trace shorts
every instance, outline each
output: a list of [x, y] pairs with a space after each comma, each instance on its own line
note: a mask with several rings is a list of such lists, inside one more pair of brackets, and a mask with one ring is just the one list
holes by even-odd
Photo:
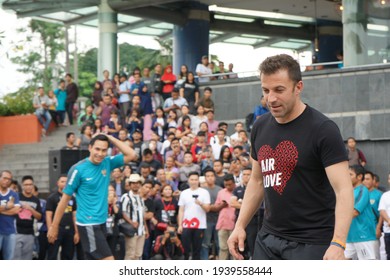
[[372, 241], [358, 242], [347, 243], [346, 245], [345, 256], [347, 259], [358, 260], [373, 260], [377, 259], [377, 250], [379, 253], [379, 248], [377, 239]]
[[79, 233], [80, 239], [81, 244], [85, 255], [85, 259], [90, 260], [103, 259], [109, 257], [113, 255], [109, 246], [106, 239], [106, 224], [102, 224], [98, 225], [77, 225]]

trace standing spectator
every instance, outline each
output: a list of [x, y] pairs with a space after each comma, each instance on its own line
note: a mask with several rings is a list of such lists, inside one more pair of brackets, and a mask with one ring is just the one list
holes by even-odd
[[214, 159], [220, 159], [221, 151], [222, 147], [224, 146], [231, 147], [230, 143], [226, 142], [225, 139], [226, 134], [225, 130], [221, 129], [218, 129], [217, 132], [217, 142], [211, 144], [213, 151]]
[[101, 117], [100, 118], [102, 122], [103, 127], [105, 127], [109, 123], [111, 115], [111, 111], [114, 109], [116, 109], [116, 106], [112, 104], [112, 99], [110, 95], [106, 94], [103, 98], [103, 101], [100, 106], [96, 114]]
[[255, 107], [254, 112], [253, 121], [252, 126], [256, 120], [262, 115], [269, 112], [264, 96], [265, 95], [262, 95], [260, 101], [260, 105]]
[[227, 79], [230, 77], [227, 75], [222, 75], [226, 73], [224, 67], [224, 62], [220, 61], [219, 62], [219, 71], [216, 72], [216, 74], [221, 74], [216, 78], [220, 80]]
[[143, 129], [143, 140], [146, 141], [150, 140], [152, 136], [152, 119], [153, 111], [152, 102], [152, 98], [147, 86], [144, 84], [140, 90], [138, 94], [140, 96], [141, 100], [141, 104], [140, 104], [143, 115], [144, 128]]
[[152, 90], [151, 83], [152, 82], [152, 78], [150, 76], [150, 71], [149, 67], [145, 67], [143, 70], [143, 72], [141, 80], [148, 88], [148, 90], [151, 94]]
[[115, 84], [113, 80], [110, 79], [110, 72], [108, 70], [104, 70], [103, 73], [103, 78], [102, 82], [104, 90], [105, 91], [107, 91], [108, 88], [115, 88]]
[[47, 131], [50, 125], [50, 123], [52, 119], [50, 114], [48, 110], [48, 108], [50, 101], [47, 95], [45, 95], [43, 87], [39, 87], [38, 90], [38, 94], [34, 96], [33, 101], [33, 106], [35, 109], [35, 113], [41, 125], [43, 126], [42, 131], [42, 136], [46, 136]]
[[65, 76], [66, 84], [66, 88], [67, 96], [66, 103], [65, 105], [70, 125], [73, 125], [73, 110], [79, 94], [79, 90], [77, 85], [73, 82], [73, 78], [71, 74], [69, 73], [68, 72]]
[[352, 184], [354, 189], [354, 203], [353, 218], [348, 235], [345, 253], [345, 257], [348, 259], [371, 260], [376, 259], [377, 255], [376, 252], [377, 248], [376, 231], [375, 217], [370, 204], [370, 197], [368, 189], [363, 184], [364, 176], [365, 176], [363, 167], [359, 165], [349, 167]]
[[235, 209], [230, 205], [230, 201], [233, 194], [233, 190], [235, 189], [235, 184], [233, 176], [231, 174], [227, 174], [224, 179], [224, 189], [219, 191], [215, 202], [214, 207], [212, 206], [212, 211], [214, 209], [219, 212], [216, 228], [218, 232], [219, 248], [219, 260], [229, 260], [229, 252], [228, 248], [227, 241], [234, 228], [235, 222]]
[[121, 205], [115, 192], [115, 190], [109, 190], [108, 197], [108, 214], [106, 222], [107, 234], [107, 242], [115, 259], [123, 259], [123, 256], [119, 256], [116, 249], [119, 241], [119, 225], [118, 227], [119, 222], [122, 217]]
[[155, 114], [152, 120], [152, 130], [159, 136], [162, 141], [165, 140], [165, 136], [167, 125], [167, 121], [166, 119], [164, 110], [160, 107], [158, 107], [155, 112]]
[[[128, 146], [119, 140], [109, 135], [98, 135], [92, 139], [89, 146], [90, 156], [86, 159], [79, 162], [72, 167], [69, 173], [70, 179], [63, 191], [63, 195], [57, 208], [53, 223], [48, 232], [48, 238], [49, 242], [54, 243], [58, 236], [58, 228], [65, 210], [74, 193], [76, 193], [78, 208], [76, 216], [76, 220], [81, 243], [86, 259], [114, 259], [111, 251], [105, 237], [108, 208], [108, 195], [109, 175], [113, 169], [122, 166], [135, 158], [134, 151]], [[121, 150], [122, 154], [111, 157], [107, 156], [108, 150], [110, 143], [116, 146]]]
[[130, 184], [130, 191], [121, 197], [122, 211], [124, 222], [128, 223], [133, 226], [136, 230], [135, 235], [131, 237], [129, 236], [125, 236], [126, 250], [125, 260], [140, 260], [142, 255], [145, 241], [149, 234], [146, 227], [145, 222], [145, 205], [143, 200], [140, 196], [139, 193], [141, 185], [143, 182], [141, 177], [137, 174], [132, 174], [128, 180]]
[[231, 143], [232, 147], [235, 147], [236, 145], [237, 140], [238, 142], [239, 136], [239, 132], [244, 129], [244, 124], [240, 121], [235, 123], [235, 133], [230, 136], [230, 145]]
[[181, 239], [185, 250], [185, 259], [188, 260], [192, 249], [192, 260], [200, 260], [200, 253], [202, 246], [204, 232], [207, 227], [206, 215], [210, 210], [210, 196], [208, 191], [203, 189], [199, 188], [199, 174], [195, 172], [189, 175], [188, 183], [190, 188], [181, 192], [179, 201], [178, 228], [178, 233], [182, 235]]
[[113, 85], [113, 90], [115, 95], [118, 96], [118, 92], [120, 84], [121, 84], [120, 80], [120, 76], [119, 73], [115, 73], [113, 77], [112, 83]]
[[234, 74], [233, 66], [234, 67], [233, 63], [229, 63], [228, 68], [229, 77], [230, 79], [237, 78], [238, 78], [238, 76], [235, 72]]
[[20, 210], [19, 197], [17, 193], [10, 189], [10, 187], [12, 180], [12, 173], [6, 170], [1, 172], [0, 181], [0, 252], [2, 252], [2, 260], [12, 260], [14, 256], [16, 240], [16, 231], [15, 224], [16, 216]]
[[59, 124], [60, 126], [64, 126], [65, 115], [66, 109], [66, 105], [67, 93], [65, 89], [65, 82], [62, 78], [59, 83], [59, 87], [53, 91], [57, 99], [57, 105], [56, 110], [59, 117]]
[[16, 222], [17, 229], [15, 251], [14, 260], [31, 260], [33, 256], [34, 238], [35, 238], [34, 231], [34, 219], [38, 220], [41, 219], [42, 215], [41, 207], [39, 199], [33, 195], [34, 187], [33, 177], [28, 175], [22, 178], [22, 193], [19, 193], [19, 201], [21, 206], [21, 210], [18, 214]]
[[[184, 164], [180, 167], [179, 172], [179, 178], [180, 186], [184, 185], [182, 184], [187, 184], [189, 174], [196, 172], [200, 175], [200, 168], [198, 164], [194, 164], [193, 161], [192, 153], [190, 152], [185, 152], [184, 155]], [[180, 187], [180, 189], [184, 189], [187, 187]]]
[[49, 90], [48, 95], [48, 100], [49, 98], [48, 105], [48, 109], [52, 119], [57, 127], [59, 127], [59, 124], [58, 117], [56, 109], [58, 104], [58, 102], [53, 90]]
[[[47, 260], [57, 260], [59, 251], [61, 246], [60, 260], [72, 260], [74, 255], [75, 244], [79, 242], [79, 237], [77, 227], [75, 223], [75, 217], [77, 208], [75, 199], [73, 196], [66, 206], [64, 214], [60, 222], [59, 226], [58, 239], [53, 243], [49, 243]], [[67, 177], [66, 173], [59, 176], [57, 183], [57, 190], [50, 194], [47, 199], [46, 210], [46, 223], [49, 229], [52, 225], [54, 216], [57, 209], [59, 203], [63, 195], [63, 190], [66, 185]]]
[[180, 69], [180, 73], [178, 77], [177, 81], [175, 85], [176, 88], [181, 88], [184, 82], [187, 80], [189, 72], [188, 69], [187, 65], [183, 64]]
[[205, 114], [205, 108], [201, 105], [199, 105], [197, 109], [197, 113], [196, 115], [192, 117], [191, 124], [191, 128], [194, 135], [195, 135], [199, 132], [200, 128], [200, 124], [207, 121], [207, 117]]
[[162, 106], [162, 102], [161, 98], [162, 88], [163, 85], [161, 79], [161, 72], [162, 68], [160, 63], [156, 64], [154, 69], [154, 73], [151, 80], [151, 88], [150, 90], [152, 95], [153, 101], [153, 108], [155, 111], [158, 107]]
[[161, 78], [161, 81], [163, 85], [162, 92], [162, 96], [164, 101], [170, 97], [172, 95], [170, 95], [174, 88], [174, 86], [176, 82], [176, 77], [172, 72], [172, 67], [173, 66], [169, 65], [164, 69], [164, 73]]
[[206, 122], [208, 126], [208, 132], [212, 133], [213, 134], [217, 132], [218, 128], [219, 122], [214, 119], [214, 110], [209, 110], [207, 113], [207, 120]]
[[212, 99], [211, 100], [212, 93], [212, 89], [209, 87], [205, 87], [203, 94], [203, 96], [199, 101], [198, 106], [203, 106], [206, 114], [207, 114], [208, 111], [213, 110], [214, 112], [214, 103]]
[[198, 79], [200, 83], [210, 82], [210, 79], [209, 75], [212, 75], [212, 70], [208, 67], [209, 61], [208, 57], [207, 55], [203, 55], [202, 58], [201, 63], [197, 64], [195, 72], [199, 78]]
[[100, 81], [96, 81], [94, 85], [94, 90], [92, 94], [92, 103], [94, 107], [94, 108], [95, 113], [97, 109], [100, 105], [100, 104], [103, 100], [103, 87], [101, 82]]
[[349, 162], [349, 166], [360, 165], [364, 167], [366, 165], [367, 161], [362, 151], [357, 148], [356, 147], [356, 141], [354, 137], [349, 137], [347, 140], [347, 149]]
[[181, 85], [180, 90], [180, 96], [186, 99], [189, 105], [189, 111], [192, 115], [193, 114], [195, 113], [195, 109], [198, 105], [199, 99], [199, 89], [198, 85], [195, 81], [194, 75], [193, 72], [188, 72], [188, 74], [185, 80]]
[[218, 193], [223, 189], [215, 184], [215, 174], [213, 169], [209, 169], [205, 171], [205, 176], [206, 186], [201, 188], [208, 191], [210, 199], [210, 209], [207, 213], [207, 226], [205, 230], [202, 244], [201, 255], [201, 259], [205, 260], [209, 259], [209, 252], [212, 247], [212, 240], [215, 247], [215, 256], [219, 255], [219, 248], [218, 233], [216, 229], [216, 225], [218, 220], [219, 211], [223, 209], [216, 205], [216, 201]]
[[171, 93], [171, 97], [165, 99], [165, 100], [163, 108], [165, 113], [166, 113], [172, 110], [175, 110], [177, 116], [181, 114], [181, 106], [186, 105], [188, 106], [187, 100], [179, 95], [179, 93], [178, 89], [174, 88]]
[[119, 99], [120, 116], [121, 116], [122, 125], [124, 125], [125, 119], [128, 111], [130, 107], [130, 85], [128, 81], [127, 80], [127, 75], [123, 73], [120, 77], [120, 83], [118, 91]]
[[213, 169], [215, 172], [216, 181], [216, 185], [220, 186], [224, 186], [224, 178], [225, 174], [223, 170], [223, 164], [222, 160], [214, 160], [213, 163]]

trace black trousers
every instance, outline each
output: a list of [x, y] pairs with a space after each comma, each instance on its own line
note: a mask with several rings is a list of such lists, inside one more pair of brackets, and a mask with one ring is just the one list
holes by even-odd
[[322, 260], [324, 255], [326, 251], [329, 247], [329, 244], [311, 244], [301, 243], [289, 240], [284, 239], [280, 237], [267, 233], [262, 230], [261, 229], [257, 236], [254, 253], [253, 259], [258, 260]]
[[185, 259], [188, 260], [190, 255], [191, 249], [192, 247], [192, 260], [200, 260], [200, 253], [202, 246], [203, 239], [204, 233], [204, 229], [190, 229], [184, 228], [181, 237], [182, 244], [184, 248]]
[[48, 260], [57, 260], [60, 246], [61, 246], [61, 260], [72, 260], [74, 255], [74, 229], [72, 228], [70, 229], [60, 228], [58, 233], [58, 237], [54, 244], [49, 244], [48, 253]]

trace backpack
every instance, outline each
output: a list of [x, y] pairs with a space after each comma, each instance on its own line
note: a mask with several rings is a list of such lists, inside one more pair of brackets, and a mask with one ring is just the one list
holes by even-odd
[[245, 124], [247, 132], [251, 132], [251, 131], [253, 124], [254, 117], [254, 113], [249, 113], [245, 118]]

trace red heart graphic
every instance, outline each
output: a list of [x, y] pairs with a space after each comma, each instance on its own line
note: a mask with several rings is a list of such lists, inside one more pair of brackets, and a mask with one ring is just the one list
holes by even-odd
[[196, 229], [198, 229], [200, 224], [200, 222], [198, 218], [195, 217], [190, 220], [186, 219], [183, 220], [183, 228]]
[[298, 151], [296, 147], [293, 142], [289, 141], [283, 141], [277, 145], [276, 149], [274, 151], [269, 145], [265, 145], [260, 148], [258, 152], [258, 162], [262, 171], [263, 177], [263, 183], [265, 188], [269, 187], [273, 187], [274, 190], [281, 195], [282, 195], [287, 183], [291, 177], [292, 174], [296, 166], [298, 159]]

